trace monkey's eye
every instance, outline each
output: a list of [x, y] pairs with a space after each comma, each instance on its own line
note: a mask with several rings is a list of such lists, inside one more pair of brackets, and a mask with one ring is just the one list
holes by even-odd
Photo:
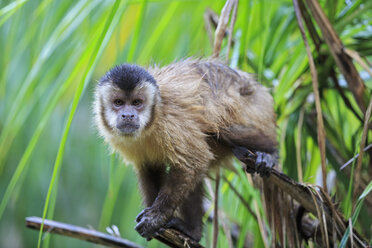
[[115, 106], [120, 106], [124, 104], [124, 102], [120, 99], [115, 99], [113, 103], [114, 103]]
[[135, 99], [132, 103], [133, 106], [139, 106], [144, 102], [140, 99]]

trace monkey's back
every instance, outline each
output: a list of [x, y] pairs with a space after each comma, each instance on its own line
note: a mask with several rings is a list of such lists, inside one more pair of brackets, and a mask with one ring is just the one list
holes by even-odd
[[171, 104], [178, 107], [184, 118], [193, 118], [204, 125], [199, 127], [206, 133], [218, 135], [222, 129], [228, 128], [235, 125], [250, 127], [261, 130], [262, 132], [271, 137], [276, 138], [275, 127], [275, 115], [273, 109], [273, 99], [267, 89], [256, 81], [253, 76], [242, 71], [232, 69], [216, 60], [195, 60], [187, 59], [162, 68], [153, 68], [152, 72], [159, 85], [162, 100], [164, 105]]

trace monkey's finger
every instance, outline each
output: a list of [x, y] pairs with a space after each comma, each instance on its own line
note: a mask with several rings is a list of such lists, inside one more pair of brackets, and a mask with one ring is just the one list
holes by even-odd
[[144, 221], [140, 221], [140, 222], [136, 224], [135, 229], [135, 230], [141, 234], [141, 231], [145, 228], [143, 228], [145, 224], [145, 222]]
[[271, 169], [271, 167], [265, 162], [267, 161], [262, 161], [258, 164], [257, 165], [257, 173], [262, 177], [266, 176], [270, 173]]
[[159, 228], [154, 234], [153, 236], [158, 236], [164, 233], [165, 229], [163, 228]]
[[250, 167], [251, 166], [246, 166], [245, 169], [246, 172], [250, 174], [253, 174], [257, 171], [255, 169]]
[[153, 228], [149, 222], [147, 218], [143, 218], [135, 227], [135, 230], [142, 236], [148, 238], [153, 236], [152, 234], [154, 233]]
[[261, 152], [256, 152], [257, 156], [256, 161], [256, 165], [261, 165], [261, 164], [266, 162], [265, 159], [265, 154]]
[[146, 226], [142, 227], [137, 229], [136, 227], [136, 231], [143, 237], [146, 238], [147, 241], [149, 241], [153, 238], [154, 234], [153, 234], [154, 232], [150, 230], [147, 229]]
[[263, 165], [259, 171], [259, 173], [261, 177], [265, 177], [269, 175], [269, 168]]
[[146, 209], [143, 210], [138, 214], [136, 218], [136, 222], [140, 222], [142, 218], [146, 212]]
[[135, 229], [142, 237], [147, 238], [151, 238], [151, 235], [147, 234], [149, 233], [146, 229], [146, 228], [142, 226], [138, 227], [136, 225]]
[[262, 152], [257, 152], [257, 157], [256, 161], [257, 171], [260, 175], [262, 177], [266, 177], [270, 175], [275, 164], [275, 157], [274, 157], [270, 154], [269, 154]]

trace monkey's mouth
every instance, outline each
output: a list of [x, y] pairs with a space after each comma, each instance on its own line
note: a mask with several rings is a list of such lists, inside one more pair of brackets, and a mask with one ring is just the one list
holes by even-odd
[[125, 135], [129, 135], [133, 134], [139, 129], [139, 125], [132, 123], [122, 123], [117, 125], [117, 129], [121, 134]]

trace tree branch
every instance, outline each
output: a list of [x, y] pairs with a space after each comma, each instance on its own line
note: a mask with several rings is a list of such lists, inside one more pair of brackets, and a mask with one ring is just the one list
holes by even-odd
[[221, 13], [215, 33], [215, 37], [213, 51], [213, 55], [214, 57], [218, 57], [221, 49], [222, 43], [223, 38], [224, 38], [227, 27], [228, 21], [229, 23], [230, 16], [233, 6], [237, 4], [237, 0], [227, 0], [221, 12]]
[[[43, 228], [43, 232], [53, 233], [71, 237], [90, 242], [107, 246], [113, 247], [136, 248], [142, 248], [142, 247], [133, 242], [97, 231], [77, 226], [55, 221], [46, 219], [45, 218]], [[159, 236], [154, 238], [158, 240], [171, 247], [177, 247], [182, 248], [186, 247], [193, 248], [204, 248], [200, 244], [181, 233], [173, 229], [168, 228]], [[33, 229], [40, 230], [42, 221], [43, 219], [39, 217], [26, 217], [26, 227]]]
[[[320, 209], [325, 218], [328, 232], [332, 232], [334, 223], [337, 227], [336, 234], [338, 239], [341, 240], [342, 236], [346, 230], [345, 219], [335, 208], [330, 200], [326, 194], [321, 193], [317, 194], [312, 192], [313, 190], [313, 186], [308, 186], [304, 184], [297, 183], [286, 175], [276, 170], [273, 170], [270, 176], [265, 181], [265, 183], [272, 183], [288, 194], [294, 199], [308, 211], [313, 214], [319, 218], [319, 214], [318, 213]], [[363, 247], [367, 246], [368, 242], [363, 239], [357, 232], [356, 230], [353, 230], [354, 244], [357, 247]]]

